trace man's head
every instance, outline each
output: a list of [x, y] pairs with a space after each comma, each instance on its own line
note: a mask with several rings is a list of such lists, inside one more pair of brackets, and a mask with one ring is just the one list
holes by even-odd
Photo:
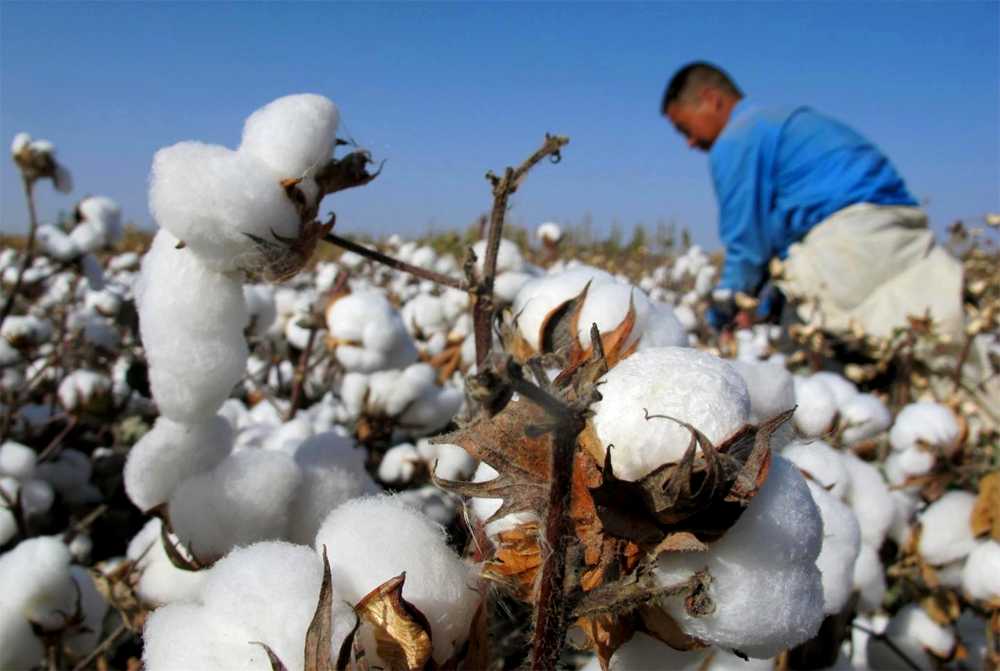
[[690, 146], [706, 151], [710, 149], [728, 121], [732, 109], [744, 95], [723, 69], [704, 62], [694, 62], [683, 67], [672, 77], [665, 91], [661, 104], [661, 113], [671, 121], [675, 127], [685, 138]]

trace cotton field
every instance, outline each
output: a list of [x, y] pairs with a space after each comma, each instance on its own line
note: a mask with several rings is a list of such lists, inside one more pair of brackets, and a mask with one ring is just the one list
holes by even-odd
[[936, 334], [932, 315], [916, 315], [889, 337], [836, 337], [808, 319], [754, 324], [755, 300], [739, 296], [740, 328], [718, 334], [705, 322], [719, 259], [694, 245], [616, 249], [580, 242], [566, 226], [542, 221], [527, 239], [504, 228], [508, 197], [544, 157], [573, 160], [569, 139], [548, 135], [535, 156], [491, 179], [494, 209], [475, 233], [447, 246], [438, 238], [345, 240], [317, 213], [336, 209], [336, 192], [378, 179], [365, 151], [336, 156], [339, 109], [322, 95], [291, 95], [248, 113], [238, 148], [184, 141], [150, 156], [149, 206], [158, 228], [147, 236], [127, 235], [119, 205], [102, 195], [67, 201], [68, 221], [36, 222], [32, 194], [37, 189], [72, 190], [71, 166], [61, 165], [54, 143], [19, 133], [10, 150], [26, 184], [28, 234], [0, 250], [0, 669], [586, 669], [1000, 669], [1000, 328], [1000, 255], [989, 230], [955, 225], [949, 247], [965, 264], [966, 340], [957, 343]]

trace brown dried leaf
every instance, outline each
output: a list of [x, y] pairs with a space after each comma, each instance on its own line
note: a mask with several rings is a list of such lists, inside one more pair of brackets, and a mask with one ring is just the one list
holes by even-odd
[[639, 614], [641, 621], [641, 630], [663, 642], [677, 650], [687, 651], [700, 649], [709, 646], [706, 642], [685, 633], [670, 615], [657, 606], [648, 605], [639, 609]]
[[353, 609], [364, 620], [373, 626], [378, 654], [392, 670], [421, 671], [431, 658], [432, 646], [429, 622], [419, 610], [403, 598], [401, 593], [405, 580], [405, 573], [387, 581], [365, 596]]
[[924, 611], [937, 623], [943, 626], [949, 626], [958, 619], [961, 609], [961, 605], [956, 595], [950, 591], [938, 591], [921, 599], [920, 604]]
[[673, 533], [666, 536], [653, 550], [653, 556], [658, 556], [665, 552], [700, 552], [707, 551], [709, 546], [702, 542], [693, 533], [681, 531]]
[[256, 641], [252, 641], [251, 644], [260, 646], [264, 649], [270, 662], [272, 671], [287, 671], [287, 668], [270, 646], [262, 642]]
[[989, 534], [994, 541], [1000, 542], [1000, 471], [995, 471], [982, 477], [979, 484], [979, 492], [972, 512], [970, 521], [974, 535], [979, 536]]
[[334, 666], [331, 655], [333, 621], [332, 610], [332, 581], [326, 546], [323, 546], [323, 559], [324, 569], [320, 592], [314, 616], [306, 633], [305, 644], [305, 671], [334, 671]]
[[570, 300], [564, 302], [552, 310], [545, 318], [540, 328], [539, 341], [542, 352], [569, 352], [578, 342], [577, 336], [580, 313], [585, 302], [591, 284], [589, 280], [582, 291]]
[[483, 571], [489, 578], [503, 582], [513, 589], [518, 598], [527, 601], [531, 596], [539, 568], [542, 563], [542, 556], [539, 544], [539, 531], [537, 523], [529, 523], [501, 533], [497, 537], [494, 558], [486, 563]]
[[608, 671], [611, 657], [617, 649], [627, 642], [634, 636], [635, 626], [631, 618], [614, 617], [610, 615], [600, 615], [591, 617], [580, 617], [575, 624], [587, 635], [589, 647], [596, 655], [603, 671]]
[[631, 296], [629, 308], [621, 323], [611, 331], [604, 333], [597, 333], [596, 324], [591, 325], [591, 343], [585, 348], [581, 347], [578, 339], [574, 338], [573, 344], [568, 353], [569, 363], [556, 379], [556, 384], [560, 385], [571, 379], [577, 388], [596, 383], [601, 376], [636, 351], [639, 340], [629, 343], [636, 321], [636, 314]]

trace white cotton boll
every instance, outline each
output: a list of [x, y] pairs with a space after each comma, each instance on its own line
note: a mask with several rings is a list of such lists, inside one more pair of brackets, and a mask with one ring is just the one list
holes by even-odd
[[80, 259], [80, 264], [81, 270], [87, 281], [89, 287], [93, 290], [100, 290], [104, 288], [105, 284], [105, 278], [103, 268], [99, 259], [91, 253], [85, 253]]
[[426, 337], [432, 334], [448, 330], [451, 324], [445, 315], [442, 299], [436, 296], [425, 294], [419, 294], [404, 305], [400, 312], [402, 318], [410, 334], [421, 334]]
[[687, 332], [695, 331], [698, 327], [698, 320], [697, 316], [690, 306], [684, 305], [676, 305], [674, 308], [674, 313]]
[[102, 638], [102, 623], [109, 606], [97, 589], [94, 580], [85, 568], [75, 565], [70, 567], [70, 577], [79, 589], [82, 624], [81, 628], [66, 640], [66, 644], [70, 651], [77, 655], [84, 655], [92, 651]]
[[41, 252], [59, 261], [70, 261], [80, 256], [83, 252], [75, 241], [63, 231], [55, 226], [46, 224], [38, 227], [36, 231], [36, 241]]
[[612, 465], [618, 478], [635, 481], [662, 465], [680, 460], [692, 439], [689, 430], [670, 419], [646, 419], [644, 413], [669, 416], [691, 424], [703, 433], [715, 444], [719, 444], [748, 422], [750, 409], [750, 400], [746, 385], [738, 373], [720, 358], [688, 348], [660, 348], [640, 351], [621, 362], [604, 376], [601, 388], [602, 400], [592, 405], [594, 426], [601, 443], [609, 447]]
[[830, 386], [813, 376], [809, 377], [794, 376], [793, 379], [797, 408], [793, 416], [793, 420], [796, 427], [802, 434], [808, 437], [818, 437], [830, 431], [837, 412], [837, 403]]
[[659, 347], [683, 347], [689, 345], [685, 327], [676, 315], [674, 310], [668, 304], [652, 302], [650, 307], [641, 336], [638, 349], [641, 350]]
[[809, 477], [838, 499], [844, 498], [851, 484], [851, 480], [842, 454], [819, 439], [809, 441], [796, 441], [791, 443], [782, 450], [782, 456], [792, 462]]
[[259, 337], [265, 336], [277, 319], [277, 310], [275, 302], [275, 293], [273, 287], [263, 284], [256, 284], [252, 285], [244, 285], [243, 290], [251, 326], [251, 333]]
[[792, 376], [787, 370], [773, 364], [733, 360], [729, 362], [744, 379], [750, 396], [751, 410], [751, 421], [757, 425], [794, 407], [796, 403], [794, 386]]
[[648, 297], [634, 286], [615, 283], [605, 283], [590, 286], [579, 319], [577, 337], [579, 342], [584, 345], [589, 345], [591, 341], [591, 325], [596, 324], [600, 333], [611, 332], [623, 322], [627, 315], [631, 301], [635, 311], [635, 325], [626, 345], [631, 345], [643, 334], [651, 307]]
[[65, 618], [74, 611], [75, 592], [69, 571], [71, 559], [68, 548], [57, 537], [37, 537], [21, 541], [14, 549], [0, 556], [0, 583], [4, 586], [3, 601], [6, 605], [15, 608], [27, 619], [39, 624], [46, 629], [55, 629], [64, 624]]
[[58, 396], [64, 408], [70, 412], [84, 409], [99, 397], [106, 396], [110, 393], [112, 384], [108, 376], [94, 371], [81, 369], [72, 372], [63, 379], [58, 388]]
[[154, 157], [150, 181], [149, 206], [156, 222], [185, 244], [208, 267], [222, 273], [261, 264], [257, 245], [248, 234], [273, 243], [275, 234], [294, 239], [299, 233], [299, 218], [293, 203], [279, 183], [283, 177], [255, 159], [224, 147], [193, 142], [183, 142], [158, 151]]
[[291, 420], [283, 423], [270, 433], [264, 443], [264, 448], [294, 454], [301, 444], [314, 434], [312, 425], [307, 416], [303, 412]]
[[887, 586], [883, 566], [875, 548], [867, 543], [862, 543], [853, 571], [853, 589], [859, 593], [858, 610], [862, 612], [876, 611], [880, 608], [885, 595]]
[[399, 428], [404, 434], [413, 436], [430, 434], [444, 428], [458, 412], [464, 400], [464, 393], [457, 388], [429, 386], [399, 417]]
[[835, 400], [836, 405], [839, 410], [845, 405], [859, 394], [856, 385], [841, 375], [833, 372], [825, 371], [821, 371], [811, 375], [812, 379], [821, 381], [828, 386]]
[[[291, 317], [286, 323], [284, 334], [288, 344], [299, 350], [305, 350], [308, 344], [312, 331], [313, 330], [302, 325], [301, 322], [308, 315], [300, 313]], [[318, 333], [313, 337], [315, 342], [317, 338], [322, 341], [323, 333]], [[288, 380], [287, 376], [283, 379]]]
[[37, 346], [51, 339], [53, 334], [53, 326], [49, 320], [30, 315], [11, 315], [6, 318], [0, 328], [0, 336], [14, 347]]
[[408, 443], [404, 443], [388, 449], [378, 467], [378, 479], [385, 483], [394, 484], [408, 483], [412, 480], [418, 466], [423, 462], [414, 445]]
[[[493, 537], [510, 530], [520, 525], [537, 521], [537, 515], [530, 512], [522, 512], [509, 514], [492, 521], [487, 522], [502, 506], [502, 498], [479, 498], [470, 498], [469, 503], [476, 518], [485, 524], [484, 530], [487, 535]], [[472, 482], [487, 482], [497, 477], [498, 473], [495, 469], [485, 462], [480, 462], [472, 478]]]
[[251, 155], [266, 164], [282, 177], [299, 177], [320, 166], [332, 156], [339, 119], [339, 112], [335, 104], [326, 97], [315, 94], [296, 94], [282, 97], [272, 101], [249, 116], [245, 123], [239, 152]]
[[962, 587], [967, 595], [974, 599], [984, 601], [990, 601], [1000, 598], [1000, 544], [992, 539], [978, 543], [975, 549], [971, 551], [964, 565], [962, 576]]
[[181, 424], [164, 417], [158, 418], [152, 429], [143, 436], [131, 449], [124, 470], [124, 487], [129, 498], [141, 511], [147, 511], [159, 504], [167, 501], [178, 485], [187, 478], [211, 469], [223, 461], [233, 448], [233, 429], [224, 417], [217, 416], [198, 424]]
[[832, 494], [812, 481], [807, 481], [808, 485], [814, 501], [819, 509], [823, 522], [823, 547], [815, 563], [822, 575], [824, 598], [824, 613], [830, 615], [838, 613], [842, 610], [851, 594], [853, 586], [854, 565], [860, 551], [861, 542], [860, 531], [857, 519], [851, 509]]
[[843, 429], [842, 438], [846, 445], [851, 445], [876, 436], [889, 428], [892, 424], [892, 417], [890, 411], [882, 400], [871, 394], [864, 393], [856, 395], [840, 407], [840, 424]]
[[716, 269], [711, 266], [703, 266], [696, 274], [694, 290], [699, 296], [706, 297], [709, 295], [714, 287], [716, 275]]
[[93, 542], [90, 536], [85, 533], [79, 533], [74, 536], [67, 545], [70, 551], [73, 560], [79, 563], [87, 563], [93, 548]]
[[887, 535], [891, 538], [900, 546], [905, 546], [913, 530], [911, 523], [922, 503], [919, 494], [913, 491], [899, 490], [893, 490], [891, 494], [892, 512], [891, 522], [887, 530]]
[[453, 522], [461, 506], [461, 500], [441, 490], [431, 483], [421, 487], [400, 492], [395, 495], [399, 501], [419, 512], [433, 521], [443, 526], [448, 526]]
[[11, 148], [11, 154], [16, 156], [26, 149], [31, 143], [32, 139], [29, 133], [21, 132], [16, 134], [12, 141]]
[[[520, 271], [524, 265], [524, 259], [516, 243], [502, 237], [498, 249], [496, 263], [496, 273], [515, 272]], [[476, 269], [480, 274], [484, 273], [487, 241], [479, 240], [471, 247], [477, 258]]]
[[603, 283], [613, 282], [613, 278], [605, 271], [588, 266], [581, 266], [568, 271], [547, 275], [530, 281], [524, 284], [513, 302], [512, 311], [517, 321], [518, 329], [522, 335], [535, 350], [540, 350], [540, 331], [551, 311], [578, 295], [590, 281], [592, 286]]
[[240, 450], [233, 453], [211, 471], [188, 478], [175, 489], [170, 499], [169, 510], [175, 533], [187, 547], [202, 559], [225, 555], [232, 547], [258, 541], [283, 538], [288, 522], [288, 507], [301, 480], [300, 470], [289, 455], [271, 450]]
[[900, 451], [915, 447], [919, 442], [931, 447], [944, 449], [945, 454], [949, 454], [957, 447], [956, 443], [960, 432], [959, 426], [954, 414], [946, 405], [930, 402], [920, 402], [907, 405], [899, 413], [888, 437], [893, 450]]
[[264, 648], [253, 643], [255, 636], [246, 628], [236, 623], [214, 616], [210, 611], [195, 603], [174, 603], [152, 612], [146, 621], [143, 631], [143, 670], [148, 671], [177, 671], [181, 669], [239, 669], [247, 671], [271, 671], [272, 667]]
[[[954, 632], [950, 628], [942, 626], [933, 621], [919, 605], [911, 603], [903, 607], [890, 621], [884, 632], [885, 637], [891, 640], [906, 656], [921, 669], [937, 668], [937, 664], [928, 652], [945, 659], [950, 656], [956, 643]], [[869, 637], [867, 644], [867, 657], [870, 667], [874, 669], [891, 669], [904, 668], [906, 665], [888, 645], [876, 637]]]
[[126, 553], [127, 558], [134, 562], [139, 581], [136, 590], [137, 594], [145, 603], [156, 606], [177, 601], [185, 601], [194, 598], [198, 593], [206, 575], [205, 571], [189, 571], [178, 568], [171, 562], [163, 546], [161, 538], [161, 522], [159, 518], [151, 518], [129, 543]]
[[437, 444], [432, 443], [427, 439], [422, 439], [417, 442], [416, 447], [422, 458], [432, 469], [436, 477], [448, 480], [468, 480], [476, 470], [478, 463], [466, 450], [457, 445], [445, 443]]
[[414, 265], [429, 269], [433, 268], [437, 262], [438, 256], [436, 252], [429, 246], [419, 246], [413, 253], [410, 262]]
[[879, 548], [893, 522], [895, 511], [893, 495], [876, 467], [862, 460], [850, 453], [842, 453], [842, 459], [851, 483], [844, 500], [851, 506], [858, 519], [863, 541], [875, 548]]
[[919, 517], [922, 527], [918, 551], [927, 562], [933, 565], [942, 565], [963, 558], [975, 548], [976, 542], [972, 532], [970, 520], [976, 498], [973, 494], [963, 491], [950, 491], [926, 508]]
[[106, 241], [103, 231], [96, 226], [86, 222], [81, 222], [72, 229], [69, 234], [69, 238], [78, 249], [85, 253], [92, 253], [100, 250], [106, 245]]
[[[100, 247], [111, 245], [119, 241], [123, 233], [120, 206], [112, 199], [102, 196], [91, 196], [81, 200], [76, 209], [82, 221], [94, 228], [100, 236]], [[95, 249], [90, 249], [86, 251], [95, 251]]]
[[19, 480], [24, 480], [30, 478], [34, 471], [37, 459], [37, 455], [32, 448], [13, 441], [5, 441], [0, 447], [0, 475], [10, 476]]
[[336, 508], [325, 520], [316, 537], [315, 546], [320, 553], [326, 545], [329, 552], [334, 588], [343, 599], [355, 603], [375, 587], [405, 571], [407, 576], [401, 595], [420, 610], [430, 622], [434, 658], [439, 664], [449, 658], [466, 637], [472, 616], [479, 603], [479, 596], [471, 585], [472, 571], [448, 546], [443, 528], [391, 496], [380, 496], [352, 500]]
[[563, 235], [561, 227], [556, 222], [545, 222], [540, 224], [536, 230], [536, 235], [539, 240], [555, 243], [559, 242]]
[[737, 648], [752, 657], [767, 658], [809, 639], [816, 633], [823, 618], [823, 587], [821, 575], [815, 564], [821, 550], [823, 530], [822, 520], [805, 481], [793, 464], [775, 455], [766, 482], [733, 527], [704, 553], [663, 553], [659, 558], [655, 576], [662, 585], [671, 585], [687, 579], [697, 571], [707, 568], [712, 577], [706, 592], [715, 604], [715, 612], [695, 618], [686, 611], [683, 596], [667, 597], [663, 605], [686, 633], [724, 648]]
[[497, 275], [494, 286], [494, 294], [502, 303], [511, 303], [515, 300], [517, 295], [524, 285], [535, 277], [531, 274], [520, 272], [505, 272]]
[[45, 656], [45, 651], [40, 639], [34, 635], [30, 623], [18, 609], [4, 601], [0, 601], [0, 669], [30, 669], [42, 667]]
[[289, 511], [289, 539], [296, 543], [311, 545], [321, 524], [331, 510], [348, 500], [364, 495], [376, 493], [380, 489], [365, 470], [365, 451], [355, 447], [352, 439], [335, 432], [328, 432], [318, 434], [303, 442], [295, 452], [294, 458], [302, 473], [302, 480], [291, 503]]
[[418, 353], [399, 313], [382, 293], [374, 290], [353, 293], [336, 301], [327, 309], [326, 320], [330, 336], [341, 343], [337, 345], [336, 354], [338, 361], [349, 371], [370, 372], [407, 366], [418, 359]]
[[904, 482], [910, 478], [924, 475], [932, 471], [936, 462], [935, 454], [919, 446], [915, 446], [904, 450], [892, 452], [891, 457], [894, 463], [891, 467], [887, 462], [887, 471], [892, 471], [894, 484]]
[[342, 379], [339, 393], [346, 410], [354, 418], [359, 417], [364, 411], [365, 402], [369, 388], [370, 376], [360, 373], [355, 373], [351, 372], [346, 374]]
[[21, 504], [24, 514], [29, 517], [41, 515], [49, 511], [55, 499], [55, 492], [49, 483], [41, 479], [31, 479], [22, 483], [20, 490]]

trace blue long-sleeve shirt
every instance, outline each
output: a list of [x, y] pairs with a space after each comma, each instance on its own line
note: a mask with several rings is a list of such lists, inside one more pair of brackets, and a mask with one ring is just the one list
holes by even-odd
[[766, 277], [766, 267], [772, 257], [785, 258], [791, 244], [802, 239], [816, 224], [835, 212], [852, 204], [917, 205], [902, 179], [879, 149], [851, 128], [805, 107], [761, 108], [743, 99], [734, 107], [730, 119], [708, 153], [720, 211], [719, 232], [726, 251], [719, 288], [754, 293]]

